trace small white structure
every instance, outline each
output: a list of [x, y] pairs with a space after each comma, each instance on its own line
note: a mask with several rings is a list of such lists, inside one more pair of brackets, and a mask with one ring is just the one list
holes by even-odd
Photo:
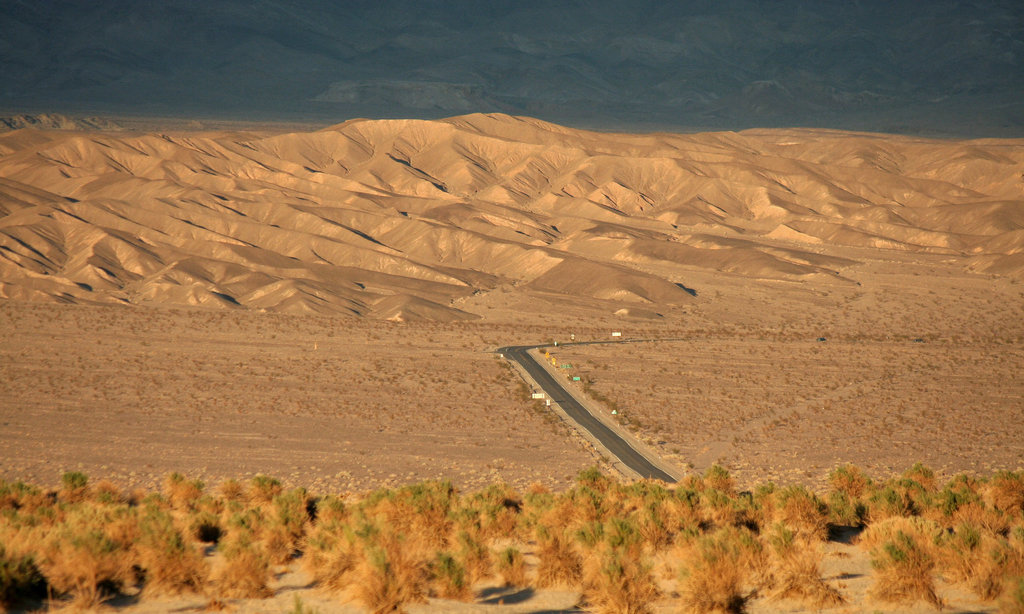
[[611, 333], [612, 338], [613, 337], [621, 337], [622, 335], [622, 333], [618, 331], [615, 331]]
[[543, 393], [533, 393], [531, 396], [532, 399], [543, 399], [545, 398], [545, 394]]

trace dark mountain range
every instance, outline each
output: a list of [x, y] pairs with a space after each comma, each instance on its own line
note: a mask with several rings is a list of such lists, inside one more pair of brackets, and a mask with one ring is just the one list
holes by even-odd
[[434, 118], [475, 111], [525, 114], [577, 126], [624, 129], [739, 129], [756, 126], [804, 126], [956, 136], [1021, 136], [1024, 127], [1024, 3], [1008, 0], [966, 2], [732, 1], [725, 2], [517, 1], [366, 1], [228, 0], [200, 3], [192, 0], [136, 1], [5, 0], [0, 9], [0, 106], [11, 112], [45, 112], [339, 121], [353, 116]]

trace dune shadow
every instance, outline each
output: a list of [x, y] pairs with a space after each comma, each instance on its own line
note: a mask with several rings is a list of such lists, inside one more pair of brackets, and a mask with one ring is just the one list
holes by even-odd
[[241, 304], [232, 296], [228, 294], [215, 291], [211, 293], [225, 301], [234, 305], [241, 306]]
[[697, 295], [697, 290], [688, 287], [681, 283], [677, 282], [676, 281], [675, 285], [695, 298]]

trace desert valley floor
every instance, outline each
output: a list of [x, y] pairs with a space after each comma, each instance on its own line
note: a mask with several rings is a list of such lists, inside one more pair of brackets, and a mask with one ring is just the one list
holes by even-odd
[[517, 378], [490, 352], [504, 344], [608, 338], [613, 329], [633, 338], [683, 338], [673, 342], [564, 348], [560, 354], [590, 391], [616, 404], [619, 418], [683, 470], [721, 462], [743, 479], [817, 483], [837, 463], [854, 462], [883, 475], [922, 460], [943, 473], [1018, 467], [1024, 450], [1024, 179], [1024, 144], [1011, 140], [949, 141], [809, 130], [673, 135], [625, 135], [577, 131], [521, 117], [473, 115], [440, 121], [356, 120], [314, 132], [12, 131], [0, 136], [0, 343], [3, 395], [0, 458], [5, 476], [52, 482], [62, 468], [81, 468], [131, 483], [153, 481], [172, 469], [208, 477], [262, 471], [287, 477], [312, 476], [326, 487], [354, 489], [444, 475], [469, 485], [492, 479], [557, 484], [598, 458], [566, 429], [524, 403]]
[[318, 492], [352, 493], [443, 477], [466, 491], [497, 482], [565, 489], [586, 466], [610, 467], [572, 428], [529, 399], [529, 390], [493, 351], [503, 345], [612, 339], [612, 332], [652, 342], [551, 348], [565, 375], [684, 475], [720, 463], [744, 489], [768, 481], [822, 488], [830, 469], [849, 462], [884, 480], [921, 461], [942, 477], [1024, 468], [1024, 142], [1017, 140], [948, 141], [819, 130], [752, 130], [739, 133], [625, 135], [578, 131], [518, 116], [473, 115], [437, 121], [354, 120], [317, 131], [51, 131], [24, 129], [0, 134], [0, 478], [55, 486], [63, 471], [78, 470], [125, 487], [157, 488], [172, 470], [212, 483], [264, 473]]
[[[603, 314], [596, 307], [565, 318], [559, 301], [494, 297], [492, 310], [503, 312], [508, 323], [397, 323], [341, 317], [185, 309], [5, 302], [0, 305], [4, 409], [0, 454], [6, 476], [53, 484], [64, 469], [108, 476], [127, 485], [156, 485], [169, 471], [183, 471], [211, 481], [261, 472], [331, 490], [357, 490], [445, 476], [468, 488], [499, 479], [523, 486], [534, 480], [557, 487], [600, 458], [567, 428], [527, 401], [516, 376], [490, 351], [503, 343], [606, 339], [614, 329], [636, 338], [681, 340], [639, 344], [580, 346], [552, 350], [591, 391], [616, 404], [619, 419], [683, 471], [721, 463], [748, 485], [762, 480], [819, 485], [832, 467], [853, 462], [879, 477], [897, 473], [920, 460], [944, 475], [1018, 468], [1024, 439], [1020, 288], [1012, 281], [948, 272], [936, 280], [936, 266], [913, 264], [862, 283], [852, 295], [879, 283], [878, 297], [841, 296], [842, 288], [785, 288], [793, 297], [764, 323], [758, 316], [780, 284], [743, 283], [725, 290], [715, 306], [693, 305], [667, 323]], [[907, 311], [920, 310], [915, 317], [900, 317], [901, 299]]]

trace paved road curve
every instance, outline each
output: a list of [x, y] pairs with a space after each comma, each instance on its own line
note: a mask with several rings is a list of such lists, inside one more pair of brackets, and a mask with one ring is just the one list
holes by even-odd
[[673, 483], [677, 480], [654, 465], [608, 426], [593, 415], [567, 391], [563, 384], [528, 354], [528, 351], [546, 345], [532, 345], [530, 346], [510, 346], [497, 349], [506, 359], [518, 362], [537, 383], [554, 403], [558, 404], [572, 420], [585, 429], [624, 464], [643, 477], [653, 478]]

